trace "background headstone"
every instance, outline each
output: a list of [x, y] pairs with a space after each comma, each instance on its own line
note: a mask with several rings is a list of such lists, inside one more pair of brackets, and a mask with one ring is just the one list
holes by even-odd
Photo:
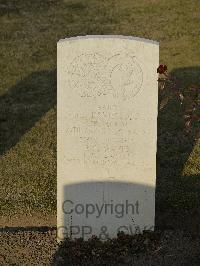
[[139, 38], [120, 36], [103, 36], [81, 36], [60, 40], [57, 45], [57, 80], [58, 84], [57, 101], [57, 211], [58, 241], [66, 236], [87, 238], [96, 235], [101, 238], [114, 237], [119, 230], [132, 235], [145, 229], [154, 230], [155, 204], [156, 163], [157, 119], [157, 105], [158, 97], [157, 80], [158, 76], [156, 70], [159, 63], [159, 46], [157, 42]]

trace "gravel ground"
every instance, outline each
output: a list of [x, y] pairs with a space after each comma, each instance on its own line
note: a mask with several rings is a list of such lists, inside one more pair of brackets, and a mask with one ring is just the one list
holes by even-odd
[[93, 259], [86, 262], [75, 262], [76, 258], [74, 256], [74, 262], [71, 264], [68, 263], [68, 259], [65, 254], [75, 256], [72, 254], [63, 252], [63, 248], [59, 247], [56, 241], [56, 229], [53, 227], [40, 227], [36, 228], [29, 228], [1, 229], [0, 248], [0, 265], [68, 265], [111, 265], [149, 265], [153, 266], [170, 265], [200, 265], [200, 236], [194, 236], [188, 233], [179, 231], [166, 231], [162, 232], [158, 244], [155, 249], [148, 252], [143, 252], [136, 256], [124, 257], [122, 261], [114, 264], [105, 260], [98, 263], [93, 261]]

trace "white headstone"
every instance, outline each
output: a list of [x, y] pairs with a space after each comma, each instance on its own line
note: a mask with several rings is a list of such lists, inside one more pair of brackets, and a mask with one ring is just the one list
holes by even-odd
[[74, 238], [82, 237], [86, 239], [94, 235], [104, 239], [108, 237], [115, 237], [119, 231], [132, 234], [146, 230], [154, 230], [155, 206], [156, 159], [157, 125], [157, 105], [158, 97], [157, 80], [158, 76], [156, 70], [159, 64], [159, 43], [150, 40], [133, 37], [105, 35], [99, 35], [68, 38], [57, 42], [57, 83], [58, 87], [57, 98], [57, 213], [58, 241], [67, 236]]

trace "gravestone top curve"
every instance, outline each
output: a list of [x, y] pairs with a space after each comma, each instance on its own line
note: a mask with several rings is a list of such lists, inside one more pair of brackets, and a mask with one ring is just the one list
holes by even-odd
[[142, 42], [154, 44], [159, 45], [159, 42], [157, 41], [152, 40], [144, 38], [136, 37], [132, 36], [120, 35], [83, 35], [81, 36], [69, 37], [62, 39], [61, 39], [57, 42], [71, 41], [81, 39], [89, 39], [93, 38], [102, 39], [106, 38], [107, 39], [121, 39], [137, 41]]

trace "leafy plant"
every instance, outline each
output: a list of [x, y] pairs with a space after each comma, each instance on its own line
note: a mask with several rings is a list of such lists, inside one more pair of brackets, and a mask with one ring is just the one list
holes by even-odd
[[189, 87], [187, 88], [181, 88], [179, 85], [179, 80], [172, 76], [167, 73], [167, 66], [163, 64], [162, 64], [157, 68], [157, 72], [159, 75], [158, 81], [159, 87], [159, 91], [161, 98], [160, 104], [159, 106], [159, 110], [161, 110], [168, 104], [170, 100], [175, 99], [179, 101], [182, 108], [185, 128], [183, 129], [188, 133], [194, 133], [198, 139], [199, 135], [200, 136], [199, 128], [200, 116], [200, 98], [199, 89], [198, 85]]

